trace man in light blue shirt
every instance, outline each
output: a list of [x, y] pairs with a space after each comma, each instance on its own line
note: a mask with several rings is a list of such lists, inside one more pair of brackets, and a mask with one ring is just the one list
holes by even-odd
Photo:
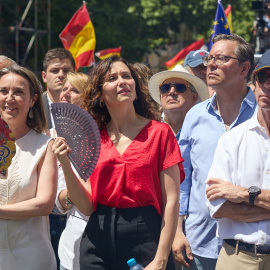
[[[216, 92], [213, 97], [195, 106], [187, 113], [182, 129], [179, 142], [182, 156], [184, 159], [184, 166], [186, 177], [181, 187], [180, 198], [180, 213], [177, 231], [173, 246], [173, 250], [176, 261], [186, 268], [210, 270], [215, 269], [216, 262], [221, 245], [216, 237], [216, 221], [211, 218], [206, 207], [205, 183], [209, 169], [212, 163], [217, 143], [222, 134], [250, 118], [255, 114], [257, 108], [254, 94], [247, 86], [247, 81], [250, 76], [254, 62], [252, 47], [242, 38], [234, 34], [228, 35], [223, 34], [215, 37], [213, 46], [208, 56], [204, 58], [204, 62], [207, 67], [207, 80], [208, 86], [212, 87]], [[182, 221], [186, 214], [185, 231], [186, 237], [182, 230]], [[184, 251], [187, 256], [182, 256]]]

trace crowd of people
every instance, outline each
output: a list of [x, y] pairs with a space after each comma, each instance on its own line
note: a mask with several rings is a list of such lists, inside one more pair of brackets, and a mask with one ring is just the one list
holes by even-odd
[[[0, 176], [0, 270], [121, 270], [129, 269], [127, 261], [133, 258], [147, 270], [160, 270], [268, 269], [270, 265], [270, 195], [268, 157], [270, 150], [270, 50], [266, 51], [254, 69], [254, 53], [251, 45], [238, 35], [221, 34], [214, 38], [214, 44], [210, 52], [202, 50], [192, 51], [186, 56], [184, 65], [176, 65], [173, 69], [153, 74], [150, 68], [140, 63], [131, 64], [115, 55], [101, 61], [86, 74], [75, 72], [75, 62], [70, 52], [62, 48], [50, 49], [44, 57], [42, 79], [46, 87], [45, 91], [33, 72], [0, 55], [0, 115], [15, 136], [16, 152], [7, 171]], [[70, 103], [81, 107], [93, 117], [100, 132], [101, 146], [98, 162], [90, 178], [84, 182], [70, 161], [68, 154], [72, 151], [65, 138], [57, 136], [50, 104], [56, 102]], [[251, 83], [255, 86], [255, 91], [249, 87]]]

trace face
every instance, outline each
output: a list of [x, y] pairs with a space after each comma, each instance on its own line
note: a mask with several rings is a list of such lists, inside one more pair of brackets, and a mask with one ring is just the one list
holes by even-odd
[[[239, 80], [246, 76], [247, 73], [243, 72], [243, 66], [239, 63], [237, 59], [233, 59], [227, 58], [224, 64], [218, 66], [214, 63], [214, 59], [212, 59], [208, 62], [207, 69], [207, 84], [215, 90], [222, 89], [235, 88], [235, 85], [239, 85]], [[215, 42], [209, 54], [209, 57], [212, 56], [214, 57], [218, 55], [224, 55], [232, 57], [237, 57], [235, 52], [237, 47], [238, 43], [234, 41], [223, 40]]]
[[[174, 86], [172, 86], [169, 91], [169, 92], [165, 94], [161, 94], [160, 98], [161, 100], [161, 105], [165, 114], [168, 111], [180, 111], [184, 113], [188, 113], [187, 112], [196, 102], [198, 97], [198, 93], [193, 93], [189, 87], [187, 87], [186, 91], [183, 93], [179, 93], [176, 91]], [[190, 83], [182, 79], [178, 78], [170, 78], [166, 80], [161, 84], [172, 83], [179, 83], [184, 84], [190, 86]]]
[[82, 97], [80, 92], [72, 86], [68, 80], [67, 80], [64, 85], [64, 86], [60, 95], [60, 102], [75, 104], [76, 105], [81, 106], [82, 102]]
[[56, 59], [52, 61], [51, 62], [47, 68], [47, 70], [42, 72], [42, 74], [43, 82], [47, 84], [47, 87], [48, 91], [55, 91], [60, 93], [62, 89], [63, 85], [63, 81], [66, 77], [68, 72], [73, 71], [75, 71], [74, 70], [70, 61], [71, 60], [66, 59], [62, 60]]
[[267, 76], [268, 74], [268, 78], [264, 83], [260, 83], [256, 81], [256, 85], [255, 92], [257, 103], [260, 108], [263, 109], [269, 110], [270, 108], [270, 68], [266, 68], [262, 70]]
[[136, 85], [134, 80], [128, 67], [122, 62], [118, 61], [113, 63], [110, 70], [106, 76], [105, 81], [102, 87], [102, 93], [100, 101], [105, 103], [107, 107], [113, 106], [115, 105], [119, 105], [119, 103], [132, 102], [136, 99]]
[[0, 114], [2, 118], [6, 121], [9, 126], [18, 125], [16, 126], [26, 125], [26, 121], [29, 110], [34, 104], [37, 98], [37, 94], [33, 97], [30, 96], [30, 92], [29, 83], [26, 79], [16, 74], [10, 73], [1, 77], [0, 82]]
[[189, 69], [190, 73], [198, 77], [204, 81], [206, 84], [206, 71], [207, 67], [203, 64], [198, 65], [200, 66], [194, 67], [189, 67]]

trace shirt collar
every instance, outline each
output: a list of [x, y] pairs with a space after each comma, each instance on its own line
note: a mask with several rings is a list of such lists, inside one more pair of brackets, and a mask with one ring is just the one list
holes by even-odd
[[259, 124], [257, 114], [252, 118], [250, 119], [249, 128], [248, 126], [249, 130], [250, 130], [258, 128], [262, 128], [263, 127]]
[[47, 92], [47, 98], [49, 106], [50, 108], [51, 106], [52, 102], [53, 103], [50, 98]]
[[[243, 101], [241, 105], [241, 109], [243, 105], [245, 103], [252, 108], [255, 106], [256, 106], [256, 100], [255, 95], [251, 89], [252, 88], [248, 87], [248, 92]], [[208, 98], [207, 109], [208, 107], [209, 109], [210, 105], [215, 112], [217, 109], [217, 104], [216, 93], [214, 93], [214, 94], [209, 100]]]

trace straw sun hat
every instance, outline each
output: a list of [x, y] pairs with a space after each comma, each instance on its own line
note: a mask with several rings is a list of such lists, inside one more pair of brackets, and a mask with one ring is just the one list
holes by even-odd
[[164, 71], [157, 73], [151, 77], [149, 81], [148, 86], [150, 93], [153, 98], [157, 103], [161, 104], [159, 87], [166, 79], [171, 78], [180, 78], [187, 81], [188, 82], [194, 87], [198, 94], [201, 100], [203, 101], [209, 98], [209, 94], [207, 85], [199, 78], [189, 73], [184, 67], [180, 65], [176, 65], [172, 70]]

